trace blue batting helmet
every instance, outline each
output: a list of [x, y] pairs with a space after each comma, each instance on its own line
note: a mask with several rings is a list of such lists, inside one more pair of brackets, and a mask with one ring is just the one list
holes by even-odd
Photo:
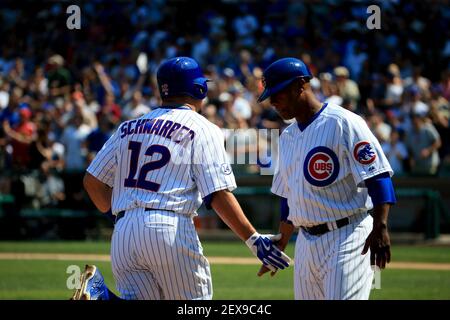
[[284, 58], [278, 60], [274, 62], [264, 71], [263, 76], [263, 84], [265, 89], [261, 95], [258, 99], [258, 103], [263, 101], [272, 95], [280, 91], [286, 87], [293, 82], [296, 78], [302, 77], [309, 80], [313, 77], [310, 71], [303, 61], [295, 58]]
[[207, 93], [207, 81], [211, 81], [209, 79], [205, 78], [199, 64], [194, 59], [187, 57], [177, 57], [170, 59], [161, 64], [157, 72], [157, 80], [161, 98], [165, 98], [173, 96], [180, 96], [187, 95], [200, 100], [205, 98]]

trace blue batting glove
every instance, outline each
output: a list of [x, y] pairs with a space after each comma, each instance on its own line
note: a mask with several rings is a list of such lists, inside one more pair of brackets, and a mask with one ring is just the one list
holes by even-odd
[[257, 232], [255, 232], [250, 238], [246, 240], [246, 244], [250, 249], [255, 256], [269, 269], [274, 272], [278, 269], [283, 269], [289, 266], [291, 259], [274, 245], [274, 241], [277, 241], [281, 239], [281, 234], [275, 235], [270, 234], [266, 235], [262, 235]]

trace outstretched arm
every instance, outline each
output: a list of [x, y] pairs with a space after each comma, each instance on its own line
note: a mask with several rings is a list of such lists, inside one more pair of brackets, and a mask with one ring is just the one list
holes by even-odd
[[228, 226], [234, 232], [243, 240], [255, 256], [269, 269], [274, 272], [278, 269], [283, 269], [289, 266], [290, 258], [278, 249], [274, 244], [275, 241], [280, 239], [280, 236], [268, 235], [262, 235], [258, 233], [245, 216], [239, 204], [233, 194], [227, 190], [216, 191], [212, 196], [211, 206]]
[[230, 191], [226, 190], [221, 190], [214, 193], [211, 204], [212, 208], [215, 210], [220, 217], [230, 229], [238, 235], [241, 240], [246, 241], [250, 236], [256, 232], [255, 228], [251, 224], [247, 218], [244, 214], [241, 208], [234, 195]]

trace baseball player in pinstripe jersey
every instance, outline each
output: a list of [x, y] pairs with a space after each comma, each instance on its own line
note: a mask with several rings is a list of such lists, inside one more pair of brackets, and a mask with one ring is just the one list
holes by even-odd
[[[281, 237], [257, 233], [242, 211], [231, 191], [237, 187], [224, 147], [224, 138], [220, 129], [197, 113], [207, 92], [207, 81], [196, 61], [187, 57], [178, 57], [165, 61], [157, 71], [157, 80], [163, 104], [141, 118], [124, 122], [107, 142], [87, 169], [84, 184], [89, 196], [100, 211], [105, 212], [111, 209], [116, 218], [111, 247], [112, 268], [118, 291], [122, 299], [169, 299], [174, 300], [211, 299], [213, 295], [209, 263], [205, 257], [192, 220], [203, 200], [207, 207], [212, 207], [222, 219], [249, 247], [254, 254], [272, 271], [288, 267], [291, 260], [272, 243]], [[75, 294], [77, 299], [111, 299], [115, 297], [106, 287], [97, 267], [91, 266], [83, 275], [82, 286]]]
[[[270, 101], [282, 118], [297, 120], [283, 131], [280, 138], [279, 166], [274, 176], [271, 192], [281, 197], [280, 249], [284, 249], [296, 226], [300, 228], [295, 247], [295, 266], [294, 286], [296, 299], [368, 299], [373, 279], [373, 264], [383, 269], [390, 260], [390, 242], [387, 225], [389, 208], [396, 200], [391, 178], [393, 172], [378, 142], [361, 117], [337, 105], [321, 103], [315, 98], [309, 84], [312, 75], [305, 64], [300, 60], [293, 58], [284, 58], [274, 62], [264, 72], [265, 89], [258, 101], [262, 101], [270, 97]], [[269, 272], [263, 265], [257, 275]], [[367, 211], [373, 208], [373, 218]]]

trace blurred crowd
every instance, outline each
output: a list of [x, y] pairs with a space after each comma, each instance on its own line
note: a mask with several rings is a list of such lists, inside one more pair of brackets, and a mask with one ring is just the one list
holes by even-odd
[[[314, 75], [311, 85], [319, 100], [338, 104], [363, 116], [380, 142], [397, 175], [405, 174], [434, 176], [446, 171], [450, 163], [449, 119], [450, 79], [449, 63], [450, 51], [450, 8], [442, 1], [421, 2], [399, 1], [378, 2], [382, 13], [380, 30], [370, 30], [366, 28], [367, 4], [360, 1], [292, 1], [282, 0], [241, 2], [229, 0], [210, 2], [152, 0], [148, 1], [97, 1], [81, 2], [81, 30], [66, 29], [66, 2], [25, 2], [0, 4], [0, 32], [2, 36], [0, 53], [0, 192], [29, 195], [39, 202], [36, 206], [77, 206], [83, 198], [80, 175], [121, 121], [142, 116], [160, 103], [155, 76], [156, 69], [164, 59], [182, 55], [191, 56], [200, 62], [206, 75], [210, 78], [208, 97], [200, 113], [222, 128], [240, 129], [253, 128], [282, 129], [289, 124], [280, 119], [268, 101], [259, 104], [255, 101], [263, 89], [261, 79], [264, 68], [278, 58], [288, 56], [300, 57], [309, 67]], [[137, 63], [140, 53], [145, 53], [147, 58]]]

